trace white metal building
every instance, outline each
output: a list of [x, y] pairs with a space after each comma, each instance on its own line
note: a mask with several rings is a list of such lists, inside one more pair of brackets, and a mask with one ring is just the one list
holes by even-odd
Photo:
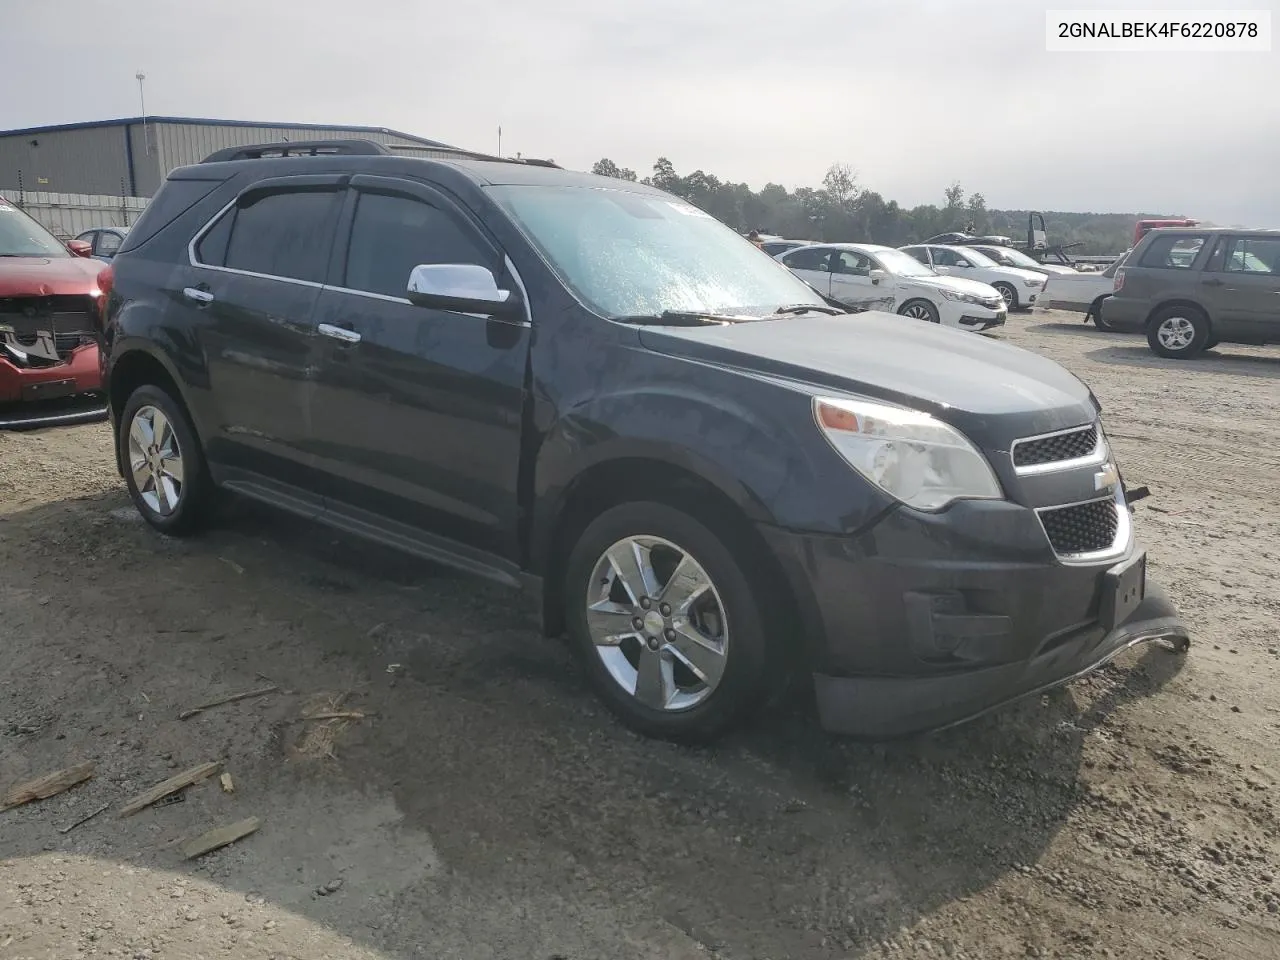
[[198, 162], [221, 148], [268, 142], [361, 138], [384, 143], [395, 152], [421, 156], [451, 156], [463, 151], [449, 145], [382, 127], [269, 123], [171, 117], [138, 117], [0, 131], [0, 188], [9, 196], [31, 193], [92, 195], [102, 197], [152, 197], [170, 169]]

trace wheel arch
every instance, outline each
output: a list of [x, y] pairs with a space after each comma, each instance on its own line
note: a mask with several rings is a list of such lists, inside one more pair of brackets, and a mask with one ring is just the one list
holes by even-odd
[[[122, 414], [130, 396], [141, 386], [154, 385], [163, 388], [181, 408], [197, 438], [197, 442], [204, 446], [200, 428], [193, 415], [180, 385], [180, 380], [169, 359], [162, 354], [139, 343], [125, 343], [118, 346], [110, 362], [106, 384], [112, 422], [118, 429]], [[118, 441], [115, 446], [117, 470], [123, 476], [120, 446]]]
[[1159, 301], [1154, 305], [1147, 315], [1144, 322], [1144, 329], [1149, 329], [1151, 324], [1159, 313], [1171, 307], [1176, 307], [1193, 310], [1203, 316], [1211, 332], [1214, 325], [1210, 313], [1204, 306], [1193, 299], [1186, 297], [1174, 297]]

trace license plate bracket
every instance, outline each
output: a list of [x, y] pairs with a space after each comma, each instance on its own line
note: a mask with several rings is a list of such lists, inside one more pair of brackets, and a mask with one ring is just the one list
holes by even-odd
[[1103, 588], [1100, 613], [1100, 619], [1104, 627], [1110, 631], [1121, 625], [1137, 608], [1145, 597], [1146, 565], [1146, 552], [1142, 551], [1132, 557], [1108, 569], [1103, 576]]
[[76, 382], [73, 378], [49, 381], [44, 381], [23, 385], [21, 391], [21, 400], [28, 402], [34, 402], [64, 398], [74, 395], [76, 391]]

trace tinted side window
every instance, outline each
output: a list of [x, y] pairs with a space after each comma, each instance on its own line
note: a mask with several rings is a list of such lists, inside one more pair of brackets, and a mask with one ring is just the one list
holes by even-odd
[[932, 253], [934, 265], [939, 266], [956, 266], [960, 265], [962, 258], [952, 251], [943, 249], [934, 249]]
[[923, 248], [915, 247], [917, 248], [908, 248], [901, 251], [906, 253], [921, 263], [927, 266], [930, 265], [929, 257], [927, 251]]
[[1235, 272], [1259, 274], [1280, 274], [1280, 238], [1244, 237], [1232, 239], [1228, 245], [1223, 269], [1229, 272]]
[[835, 260], [836, 272], [844, 275], [868, 276], [870, 271], [870, 261], [860, 254], [850, 251], [841, 251]]
[[1168, 269], [1190, 269], [1206, 240], [1205, 235], [1157, 235], [1140, 260], [1139, 266]]
[[211, 266], [224, 266], [232, 227], [235, 219], [236, 209], [232, 207], [218, 219], [210, 229], [200, 238], [195, 247], [197, 262]]
[[350, 289], [404, 298], [410, 273], [419, 264], [461, 263], [482, 265], [492, 269], [496, 266], [492, 252], [482, 246], [470, 229], [464, 227], [445, 211], [414, 199], [374, 193], [361, 193], [358, 199], [350, 237], [344, 286]]
[[335, 190], [298, 189], [258, 195], [237, 210], [226, 251], [225, 267], [271, 276], [318, 282], [324, 281], [333, 238], [341, 193]]
[[122, 241], [120, 236], [112, 231], [103, 230], [99, 233], [95, 252], [99, 255], [104, 256], [113, 256], [120, 248]]
[[813, 249], [799, 248], [783, 257], [783, 262], [789, 269], [818, 271], [829, 272], [828, 260], [830, 251], [821, 249]]

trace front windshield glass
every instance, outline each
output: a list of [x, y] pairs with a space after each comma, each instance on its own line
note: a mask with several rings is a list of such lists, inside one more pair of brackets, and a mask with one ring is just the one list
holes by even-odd
[[770, 315], [781, 306], [810, 304], [823, 309], [826, 305], [814, 290], [776, 261], [706, 213], [673, 197], [595, 187], [504, 185], [490, 188], [495, 199], [511, 214], [568, 287], [593, 311], [605, 317], [659, 316], [665, 311], [758, 316]]
[[896, 275], [910, 277], [922, 277], [935, 276], [936, 272], [926, 265], [921, 263], [910, 255], [899, 250], [887, 249], [883, 250], [875, 250], [872, 255], [878, 260], [886, 271]]
[[981, 252], [988, 255], [1006, 265], [1031, 268], [1036, 268], [1040, 266], [1038, 262], [1023, 252], [1018, 250], [1002, 248], [984, 248]]
[[972, 262], [976, 267], [983, 268], [987, 268], [998, 267], [999, 265], [996, 261], [977, 250], [972, 248], [965, 248], [959, 253]]
[[0, 204], [0, 257], [67, 257], [71, 255], [57, 239], [34, 220], [17, 208], [7, 204]]

